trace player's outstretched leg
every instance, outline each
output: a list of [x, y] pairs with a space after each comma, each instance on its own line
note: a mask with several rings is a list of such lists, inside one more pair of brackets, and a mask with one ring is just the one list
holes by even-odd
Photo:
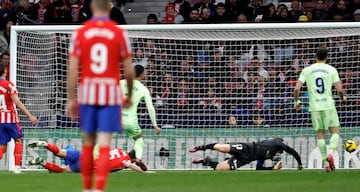
[[34, 142], [30, 143], [29, 142], [28, 147], [32, 148], [39, 147], [46, 147], [48, 145], [47, 142], [43, 141], [38, 141]]

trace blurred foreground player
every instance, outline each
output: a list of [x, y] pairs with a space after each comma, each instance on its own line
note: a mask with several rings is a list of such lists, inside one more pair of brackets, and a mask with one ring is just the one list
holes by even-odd
[[273, 159], [276, 154], [284, 151], [294, 156], [298, 163], [298, 170], [302, 170], [303, 166], [299, 155], [294, 149], [283, 143], [283, 140], [279, 138], [274, 138], [276, 139], [265, 140], [257, 142], [250, 142], [246, 143], [242, 142], [234, 143], [221, 144], [215, 143], [204, 145], [194, 146], [189, 149], [189, 152], [193, 153], [200, 150], [204, 151], [208, 149], [215, 150], [219, 152], [226, 153], [232, 155], [230, 158], [220, 163], [212, 160], [208, 157], [193, 160], [193, 164], [197, 164], [201, 163], [205, 166], [209, 166], [216, 170], [222, 171], [229, 170], [234, 170], [255, 160], [262, 160]]
[[[68, 87], [68, 113], [71, 120], [75, 121], [80, 120], [80, 127], [83, 133], [83, 143], [80, 158], [81, 164], [81, 173], [84, 192], [103, 192], [105, 188], [109, 173], [109, 159], [110, 145], [112, 138], [112, 133], [121, 131], [121, 105], [126, 108], [131, 106], [131, 99], [122, 100], [120, 88], [119, 84], [122, 66], [128, 85], [128, 94], [130, 98], [132, 94], [133, 74], [131, 45], [126, 30], [118, 26], [110, 18], [111, 4], [109, 0], [92, 0], [90, 5], [93, 17], [83, 24], [84, 26], [75, 31], [72, 36], [69, 48]], [[99, 156], [97, 160], [97, 165], [94, 172], [93, 150], [96, 142], [99, 146]], [[76, 88], [79, 81], [79, 89]], [[78, 82], [79, 73], [80, 77]]]

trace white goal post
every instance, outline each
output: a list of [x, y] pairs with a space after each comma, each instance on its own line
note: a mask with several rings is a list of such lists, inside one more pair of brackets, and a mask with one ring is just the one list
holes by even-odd
[[[148, 86], [152, 94], [159, 124], [163, 129], [161, 136], [155, 136], [145, 106], [140, 104], [139, 117], [144, 139], [144, 161], [150, 169], [203, 169], [202, 165], [192, 165], [191, 160], [205, 155], [221, 161], [227, 156], [210, 150], [203, 153], [190, 154], [186, 151], [190, 146], [213, 142], [254, 141], [272, 137], [283, 137], [286, 143], [298, 151], [306, 168], [321, 168], [321, 157], [316, 145], [316, 133], [312, 128], [307, 107], [308, 101], [307, 91], [303, 88], [301, 96], [304, 106], [301, 112], [295, 112], [292, 108], [293, 104], [292, 89], [300, 71], [314, 61], [314, 51], [320, 46], [326, 46], [329, 50], [329, 63], [337, 68], [346, 88], [349, 104], [337, 104], [341, 123], [341, 140], [352, 138], [360, 144], [360, 46], [360, 23], [353, 22], [335, 23], [324, 23], [228, 24], [206, 25], [127, 25], [121, 26], [129, 31], [134, 53], [134, 64], [144, 65], [148, 73], [144, 82]], [[55, 143], [61, 147], [72, 146], [80, 150], [81, 140], [78, 125], [67, 118], [66, 109], [66, 81], [67, 49], [71, 32], [81, 26], [36, 25], [38, 26], [15, 26], [11, 27], [10, 60], [10, 80], [16, 84], [19, 91], [20, 98], [31, 112], [40, 118], [40, 124], [36, 127], [31, 126], [24, 114], [19, 114], [24, 134], [23, 161], [23, 169], [41, 169], [41, 167], [26, 167], [25, 161], [40, 156], [49, 161], [62, 162], [44, 149], [28, 149], [25, 145], [32, 141], [41, 140]], [[335, 158], [336, 165], [340, 168], [360, 168], [359, 150], [351, 154], [345, 151], [340, 140]], [[115, 137], [111, 147], [122, 147], [128, 151], [133, 147], [133, 141], [122, 134]], [[295, 159], [287, 154], [282, 155], [284, 169], [297, 167]], [[10, 170], [14, 169], [12, 151], [8, 150], [8, 161], [6, 167]], [[254, 168], [255, 161], [242, 168]], [[229, 122], [229, 118], [235, 118], [236, 125]], [[168, 154], [159, 151], [162, 149], [168, 149]]]

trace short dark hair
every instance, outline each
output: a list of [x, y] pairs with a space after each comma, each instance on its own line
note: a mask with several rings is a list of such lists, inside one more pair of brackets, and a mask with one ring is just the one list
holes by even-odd
[[144, 71], [145, 70], [143, 66], [141, 65], [135, 65], [134, 70], [135, 68], [135, 77], [139, 77]]
[[6, 65], [2, 63], [0, 63], [0, 76], [4, 74], [6, 69]]
[[158, 22], [158, 18], [155, 14], [151, 13], [147, 16], [147, 20], [152, 19], [156, 22]]
[[328, 54], [328, 50], [326, 48], [323, 47], [319, 48], [316, 52], [316, 58], [319, 60], [325, 60]]

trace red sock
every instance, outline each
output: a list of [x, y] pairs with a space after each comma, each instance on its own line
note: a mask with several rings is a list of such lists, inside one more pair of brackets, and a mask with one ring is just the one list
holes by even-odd
[[80, 168], [83, 182], [83, 186], [84, 190], [88, 190], [92, 189], [92, 182], [93, 164], [93, 150], [94, 146], [88, 146], [84, 145], [82, 148], [82, 152], [80, 158]]
[[22, 154], [22, 143], [17, 142], [15, 143], [14, 156], [15, 162], [15, 166], [21, 166]]
[[59, 147], [54, 144], [47, 144], [47, 149], [51, 151], [52, 153], [56, 154], [60, 151]]
[[98, 190], [103, 191], [105, 187], [109, 173], [109, 155], [110, 147], [108, 146], [104, 147], [100, 147], [99, 150], [99, 156], [97, 161], [96, 170], [95, 168], [96, 175], [95, 182], [95, 190]]
[[0, 161], [3, 157], [3, 154], [6, 152], [4, 148], [0, 147]]
[[63, 172], [63, 169], [59, 166], [53, 163], [47, 162], [46, 162], [44, 166], [43, 164], [44, 168], [45, 168], [52, 172], [59, 173]]

